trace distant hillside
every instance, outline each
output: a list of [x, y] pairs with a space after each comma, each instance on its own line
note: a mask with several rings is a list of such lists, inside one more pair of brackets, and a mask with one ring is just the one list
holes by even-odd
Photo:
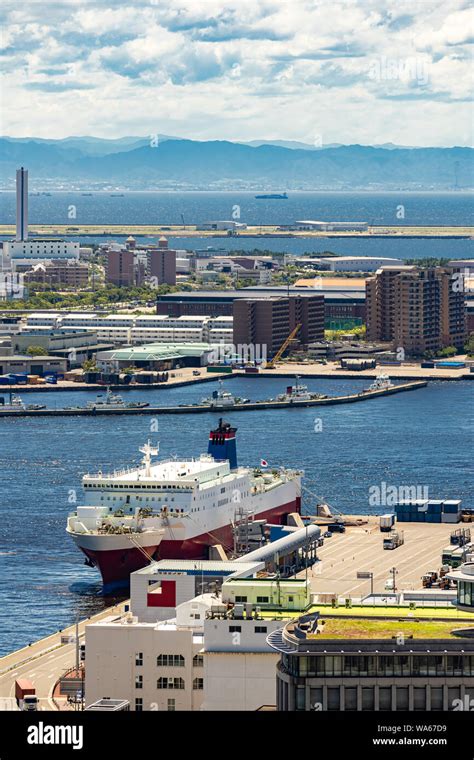
[[473, 149], [460, 147], [448, 148], [421, 148], [373, 147], [356, 145], [331, 147], [320, 150], [297, 149], [268, 144], [256, 146], [224, 141], [199, 142], [161, 136], [156, 147], [151, 147], [148, 138], [124, 138], [110, 141], [80, 137], [57, 141], [0, 139], [0, 164], [3, 187], [12, 184], [16, 167], [23, 165], [29, 169], [32, 183], [46, 183], [51, 187], [67, 184], [75, 186], [118, 186], [131, 189], [173, 188], [182, 189], [239, 189], [310, 190], [314, 189], [345, 190], [355, 189], [388, 190], [445, 190], [474, 188]]

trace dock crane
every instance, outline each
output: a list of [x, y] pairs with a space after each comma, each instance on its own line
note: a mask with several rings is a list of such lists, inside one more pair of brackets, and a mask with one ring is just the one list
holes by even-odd
[[290, 344], [295, 338], [298, 332], [302, 326], [302, 323], [298, 323], [291, 333], [289, 335], [281, 346], [271, 360], [266, 363], [266, 368], [271, 369], [275, 368], [276, 363], [280, 360], [283, 354], [286, 350]]

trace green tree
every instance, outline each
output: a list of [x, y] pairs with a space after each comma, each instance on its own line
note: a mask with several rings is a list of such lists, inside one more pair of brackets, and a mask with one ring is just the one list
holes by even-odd
[[471, 357], [474, 356], [474, 332], [472, 332], [464, 346], [464, 350], [466, 351], [467, 355]]
[[26, 349], [26, 353], [30, 356], [47, 356], [48, 354], [47, 350], [41, 346], [35, 345], [31, 345]]

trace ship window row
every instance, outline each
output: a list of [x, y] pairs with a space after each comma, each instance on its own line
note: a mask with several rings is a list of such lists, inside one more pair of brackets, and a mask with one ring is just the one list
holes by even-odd
[[189, 486], [173, 485], [160, 485], [156, 484], [152, 485], [146, 485], [140, 484], [136, 485], [132, 484], [119, 484], [100, 483], [96, 484], [84, 484], [84, 489], [91, 488], [95, 490], [101, 488], [109, 490], [113, 489], [126, 490], [162, 490], [166, 491], [171, 490], [178, 490], [187, 492], [191, 492], [192, 490]]
[[299, 656], [283, 655], [282, 662], [283, 668], [292, 675], [301, 677], [305, 676], [312, 677], [394, 677], [401, 676], [424, 677], [430, 676], [439, 677], [474, 676], [474, 655], [357, 655]]
[[[137, 497], [137, 501], [154, 502], [161, 502], [161, 498], [151, 497]], [[100, 496], [100, 502], [105, 500], [110, 501], [120, 501], [123, 505], [123, 501], [122, 497], [110, 497]], [[184, 509], [177, 506], [172, 508], [171, 511], [179, 511], [183, 513]], [[174, 502], [174, 497], [165, 499], [165, 507], [168, 502]], [[134, 511], [131, 507], [129, 511]]]

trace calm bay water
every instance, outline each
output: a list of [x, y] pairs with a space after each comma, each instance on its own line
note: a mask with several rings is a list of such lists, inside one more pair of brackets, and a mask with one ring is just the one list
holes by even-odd
[[[114, 601], [103, 597], [96, 571], [83, 565], [83, 557], [64, 532], [72, 490], [82, 499], [80, 481], [84, 472], [110, 469], [139, 461], [138, 447], [150, 436], [150, 417], [146, 416], [0, 420], [0, 562], [2, 573], [0, 616], [0, 655], [74, 622], [76, 615], [88, 616]], [[379, 484], [427, 486], [431, 498], [462, 498], [464, 505], [474, 507], [472, 459], [473, 441], [473, 385], [470, 381], [448, 382], [433, 381], [425, 389], [352, 405], [312, 409], [248, 412], [228, 416], [238, 428], [238, 448], [240, 464], [257, 464], [263, 458], [273, 464], [304, 468], [306, 486], [340, 510], [362, 514], [381, 511], [368, 506], [368, 487]], [[159, 416], [159, 433], [150, 437], [160, 440], [160, 456], [195, 456], [206, 450], [208, 431], [217, 422], [218, 414]], [[196, 401], [211, 394], [215, 383], [180, 388], [127, 391], [126, 400], [145, 398], [152, 404], [167, 405]], [[236, 394], [255, 399], [273, 396], [285, 388], [286, 378], [236, 378], [225, 383]], [[308, 379], [309, 389], [336, 395], [359, 390], [367, 385], [367, 380]], [[82, 403], [93, 398], [90, 392], [53, 393], [28, 393], [27, 403], [41, 401], [51, 407]], [[304, 511], [314, 512], [314, 499], [303, 490]], [[315, 418], [322, 419], [322, 432], [315, 433]]]
[[[291, 193], [288, 200], [256, 200], [252, 192], [128, 192], [119, 198], [103, 192], [90, 195], [79, 193], [54, 192], [49, 195], [29, 195], [29, 220], [31, 224], [86, 225], [137, 225], [197, 223], [213, 220], [232, 218], [238, 206], [241, 221], [251, 225], [269, 225], [288, 224], [300, 219], [366, 221], [374, 225], [407, 226], [415, 225], [438, 226], [459, 226], [474, 225], [473, 193], [349, 193], [309, 192]], [[474, 256], [474, 242], [470, 240], [390, 239], [352, 238], [348, 239], [234, 238], [170, 238], [170, 246], [183, 249], [205, 248], [210, 245], [228, 250], [242, 250], [265, 249], [273, 251], [300, 254], [307, 252], [317, 254], [328, 250], [340, 255], [386, 256], [404, 258], [440, 257], [465, 258]], [[3, 191], [0, 195], [0, 224], [13, 224], [15, 220], [15, 194]], [[84, 237], [80, 238], [83, 244], [104, 242], [108, 237]], [[75, 209], [75, 219], [67, 215], [72, 205]], [[140, 242], [148, 242], [150, 238], [140, 238]]]
[[[239, 207], [241, 221], [251, 225], [270, 225], [287, 224], [299, 219], [366, 221], [375, 225], [389, 225], [464, 226], [474, 224], [473, 194], [464, 192], [440, 193], [374, 192], [359, 193], [343, 192], [291, 192], [287, 200], [255, 200], [255, 193], [247, 192], [128, 192], [118, 197], [103, 192], [86, 195], [79, 192], [55, 192], [50, 195], [29, 195], [29, 222], [36, 224], [127, 224], [136, 225], [159, 224], [183, 224], [194, 224], [217, 219], [231, 219], [235, 206]], [[0, 195], [0, 224], [15, 223], [15, 193], [3, 191]], [[76, 206], [77, 216], [74, 221], [67, 215], [70, 204]]]

